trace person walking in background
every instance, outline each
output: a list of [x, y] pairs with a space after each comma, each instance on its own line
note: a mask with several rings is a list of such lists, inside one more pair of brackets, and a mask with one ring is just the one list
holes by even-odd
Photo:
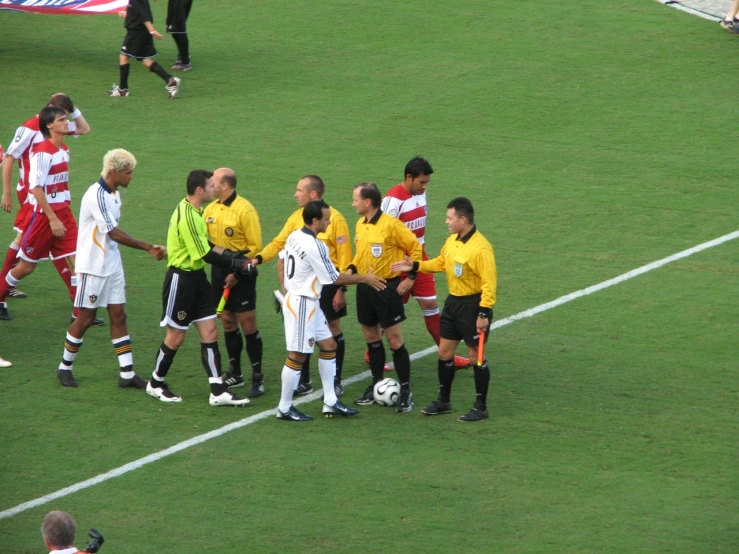
[[168, 6], [166, 24], [167, 33], [171, 34], [176, 44], [178, 51], [178, 58], [171, 69], [177, 71], [192, 71], [192, 66], [189, 53], [189, 40], [187, 32], [187, 20], [192, 6], [193, 0], [168, 0]]

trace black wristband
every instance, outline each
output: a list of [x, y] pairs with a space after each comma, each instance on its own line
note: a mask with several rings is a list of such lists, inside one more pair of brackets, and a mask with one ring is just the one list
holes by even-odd
[[341, 290], [343, 292], [347, 292], [348, 289], [346, 285], [341, 285], [343, 286], [339, 286], [339, 290]]
[[488, 320], [492, 319], [492, 308], [482, 307], [484, 306], [479, 306], [479, 312], [478, 317], [483, 318], [490, 319]]
[[262, 264], [263, 263], [263, 259], [261, 255], [258, 254], [254, 259], [256, 259], [258, 264]]
[[413, 281], [415, 281], [418, 275], [416, 271], [412, 271], [407, 274], [407, 278]]

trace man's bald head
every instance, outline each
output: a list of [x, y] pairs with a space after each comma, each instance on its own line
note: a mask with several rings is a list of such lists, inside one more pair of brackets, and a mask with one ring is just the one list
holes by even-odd
[[225, 184], [231, 189], [235, 189], [237, 184], [236, 174], [232, 169], [228, 168], [220, 168], [215, 170], [213, 176], [214, 180], [217, 185], [221, 185]]

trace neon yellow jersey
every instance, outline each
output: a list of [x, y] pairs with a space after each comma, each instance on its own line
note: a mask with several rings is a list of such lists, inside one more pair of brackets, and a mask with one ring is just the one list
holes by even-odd
[[206, 264], [202, 259], [211, 249], [208, 240], [208, 234], [202, 210], [196, 208], [184, 198], [178, 205], [170, 220], [167, 239], [168, 265], [186, 271], [195, 271], [203, 268]]

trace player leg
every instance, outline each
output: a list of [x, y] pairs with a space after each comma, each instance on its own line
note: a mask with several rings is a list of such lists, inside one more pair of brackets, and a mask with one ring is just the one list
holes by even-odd
[[[476, 396], [472, 410], [466, 414], [457, 418], [458, 421], [469, 422], [480, 421], [489, 417], [487, 406], [487, 398], [490, 380], [490, 371], [487, 359], [483, 356], [482, 364], [478, 365], [478, 354], [479, 332], [473, 323], [465, 333], [464, 340], [467, 346], [470, 358], [475, 361], [473, 366]], [[472, 321], [476, 322], [478, 310], [479, 297], [468, 308], [468, 314], [465, 319], [465, 322]], [[489, 337], [490, 325], [492, 322], [492, 317], [485, 332], [484, 343], [486, 344]]]
[[410, 389], [410, 383], [411, 367], [409, 354], [404, 344], [402, 333], [402, 324], [398, 323], [385, 328], [385, 336], [392, 351], [393, 355], [393, 360], [396, 372], [401, 389], [400, 396], [397, 407], [397, 412], [410, 412], [413, 407], [413, 396]]
[[[9, 246], [2, 268], [0, 271], [0, 282], [6, 278], [7, 274], [17, 263], [18, 255], [22, 234], [19, 232]], [[27, 298], [28, 295], [14, 288], [9, 290], [8, 297], [15, 298]]]
[[365, 390], [362, 396], [354, 401], [356, 405], [368, 405], [374, 403], [374, 395], [373, 391], [374, 385], [382, 379], [386, 358], [386, 354], [382, 339], [383, 332], [380, 322], [380, 314], [378, 310], [382, 304], [379, 292], [364, 284], [359, 284], [356, 288], [357, 319], [360, 323], [369, 354], [369, 363], [372, 376], [372, 380]]
[[171, 70], [190, 71], [192, 68], [189, 52], [189, 39], [187, 34], [186, 21], [190, 11], [192, 3], [192, 0], [169, 0], [166, 25], [167, 25], [167, 32], [171, 34], [176, 44], [178, 51], [178, 58]]
[[347, 315], [346, 300], [346, 293], [343, 288], [333, 285], [326, 285], [322, 290], [320, 301], [321, 308], [327, 320], [331, 334], [336, 343], [336, 373], [334, 385], [334, 391], [338, 397], [343, 393], [343, 388], [341, 380], [345, 351], [345, 342], [343, 333], [341, 327], [341, 318]]
[[341, 396], [343, 393], [343, 386], [341, 382], [342, 378], [343, 366], [345, 354], [345, 339], [341, 327], [341, 319], [336, 319], [329, 322], [329, 328], [336, 344], [336, 373], [334, 383], [334, 391], [337, 396]]
[[119, 58], [119, 85], [113, 84], [113, 88], [107, 92], [107, 95], [113, 97], [125, 97], [129, 96], [129, 86], [128, 82], [130, 71], [130, 58], [128, 53], [129, 43], [130, 42], [129, 35], [127, 34], [123, 44]]
[[10, 289], [15, 288], [22, 279], [31, 274], [35, 270], [37, 263], [22, 258], [15, 268], [8, 272], [5, 279], [0, 282], [0, 320], [13, 320], [8, 312], [6, 300]]
[[294, 296], [289, 293], [285, 295], [283, 314], [283, 321], [285, 333], [286, 349], [288, 353], [281, 375], [281, 394], [276, 415], [278, 419], [289, 421], [309, 421], [313, 418], [298, 411], [293, 404], [293, 394], [298, 385], [303, 362], [307, 354], [313, 350], [314, 338], [310, 333], [307, 318], [308, 311], [307, 309], [308, 299], [300, 296]]
[[358, 414], [358, 410], [345, 406], [338, 398], [335, 392], [334, 387], [336, 375], [336, 348], [337, 344], [333, 337], [324, 316], [324, 323], [318, 322], [317, 337], [320, 350], [318, 367], [322, 382], [324, 394], [324, 405], [322, 411], [325, 417], [331, 418], [333, 415], [350, 416]]
[[[127, 320], [125, 291], [126, 287], [124, 273], [120, 271], [107, 278], [101, 297], [97, 300], [99, 305], [106, 306], [110, 317], [110, 331], [111, 341], [116, 352], [120, 370], [118, 384], [120, 388], [127, 388], [146, 389], [147, 382], [136, 374], [133, 367], [132, 345], [130, 336], [127, 327]], [[84, 289], [85, 283], [80, 275], [79, 287]]]

